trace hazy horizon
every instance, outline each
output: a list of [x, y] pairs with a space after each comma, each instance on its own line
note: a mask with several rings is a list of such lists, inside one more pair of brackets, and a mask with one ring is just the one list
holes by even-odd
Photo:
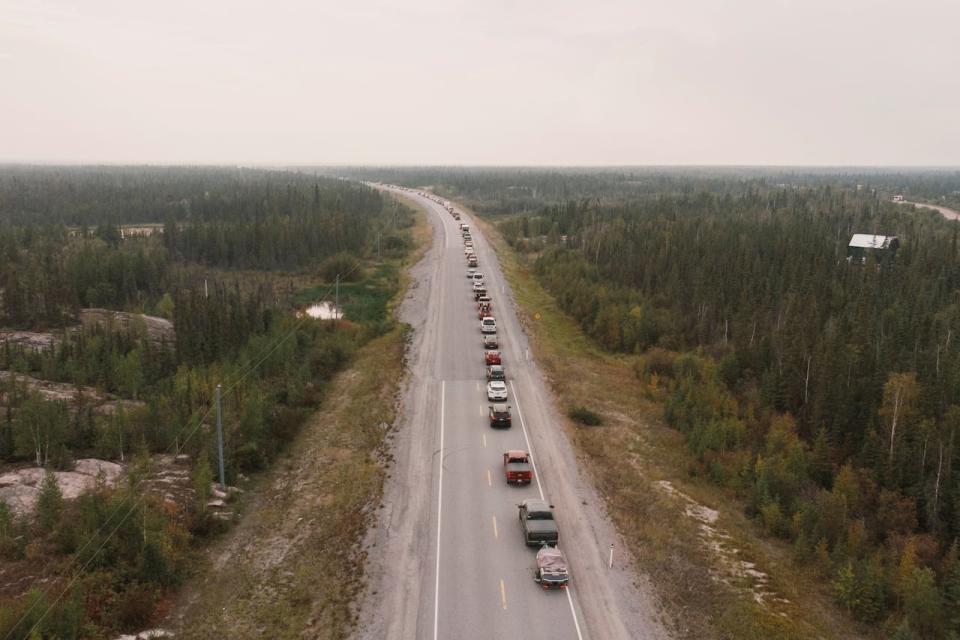
[[380, 0], [341, 4], [283, 0], [265, 6], [247, 1], [169, 2], [157, 5], [91, 0], [81, 7], [61, 0], [6, 0], [0, 21], [0, 118], [4, 124], [0, 163], [307, 166], [622, 167], [701, 167], [934, 169], [960, 166], [960, 73], [960, 43], [952, 32], [960, 17], [960, 4], [943, 0], [919, 0], [908, 7], [890, 1], [742, 0], [734, 8], [696, 0], [662, 6], [615, 0], [603, 4], [494, 1], [486, 4], [416, 0], [399, 6]]

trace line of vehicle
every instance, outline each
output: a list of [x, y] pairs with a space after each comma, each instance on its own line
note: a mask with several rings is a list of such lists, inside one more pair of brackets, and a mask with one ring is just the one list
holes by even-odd
[[437, 517], [436, 573], [435, 580], [434, 633], [434, 640], [438, 640], [439, 605], [440, 585], [440, 551], [442, 516], [442, 496], [443, 484], [445, 413], [445, 381], [441, 381], [440, 437], [439, 458], [438, 502]]
[[[442, 494], [444, 436], [445, 422], [445, 381], [441, 381], [441, 403], [440, 474], [438, 484], [438, 506], [437, 551], [435, 594], [434, 640], [438, 640], [440, 569]], [[545, 500], [544, 492], [536, 465], [536, 459], [523, 416], [514, 382], [511, 379], [510, 384], [527, 448], [531, 458], [531, 464], [537, 484], [540, 499]], [[578, 640], [583, 640], [583, 638], [570, 587], [567, 588], [567, 597], [573, 619]], [[502, 609], [507, 610], [505, 586], [504, 581], [501, 577], [500, 582], [501, 599]], [[496, 517], [493, 516], [494, 536], [498, 537]], [[444, 219], [443, 228], [446, 246], [448, 241], [446, 224]], [[431, 205], [431, 209], [443, 219], [442, 212]], [[483, 447], [487, 446], [485, 433], [482, 435]], [[505, 285], [501, 284], [501, 291], [505, 293]], [[477, 381], [477, 390], [481, 385]]]
[[[539, 474], [536, 465], [536, 459], [525, 423], [519, 401], [519, 397], [512, 379], [510, 383], [514, 403], [516, 406], [519, 420], [530, 457], [533, 470], [541, 500], [545, 500], [544, 494]], [[583, 640], [577, 614], [572, 595], [572, 587], [567, 587], [566, 593], [578, 640]]]

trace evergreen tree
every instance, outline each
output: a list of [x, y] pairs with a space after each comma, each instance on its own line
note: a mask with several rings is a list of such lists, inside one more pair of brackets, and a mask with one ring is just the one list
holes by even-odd
[[64, 508], [64, 499], [55, 474], [48, 470], [45, 474], [39, 491], [36, 509], [36, 521], [40, 531], [48, 534], [54, 532], [61, 520]]

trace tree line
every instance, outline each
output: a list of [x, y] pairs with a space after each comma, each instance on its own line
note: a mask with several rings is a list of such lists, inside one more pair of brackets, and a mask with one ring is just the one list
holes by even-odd
[[[904, 210], [867, 191], [829, 186], [802, 188], [750, 188], [738, 196], [705, 192], [605, 207], [590, 201], [570, 202], [502, 220], [499, 227], [513, 245], [535, 257], [536, 276], [586, 332], [609, 350], [643, 354], [636, 371], [642, 385], [663, 395], [667, 421], [685, 434], [702, 474], [738, 492], [766, 531], [793, 542], [798, 560], [816, 565], [830, 584], [838, 603], [864, 622], [892, 625], [921, 638], [945, 638], [960, 633], [960, 569], [956, 539], [960, 536], [960, 341], [960, 266], [957, 225], [931, 215]], [[847, 242], [857, 232], [900, 236], [900, 250], [871, 254], [865, 263], [846, 260]]]

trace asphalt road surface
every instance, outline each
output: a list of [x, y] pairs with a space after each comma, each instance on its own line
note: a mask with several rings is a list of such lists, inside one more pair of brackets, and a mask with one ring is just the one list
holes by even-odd
[[[368, 570], [370, 586], [361, 609], [361, 638], [471, 639], [520, 638], [559, 640], [650, 638], [667, 637], [657, 620], [652, 598], [621, 555], [619, 542], [592, 487], [581, 478], [575, 457], [558, 421], [557, 411], [528, 349], [510, 292], [496, 262], [496, 256], [472, 224], [474, 245], [494, 308], [513, 417], [512, 429], [489, 428], [482, 340], [458, 223], [440, 204], [411, 192], [397, 192], [426, 209], [434, 227], [434, 246], [413, 273], [414, 288], [401, 313], [416, 329], [410, 352], [411, 381], [405, 396], [391, 479], [386, 489], [379, 528], [368, 543], [373, 549]], [[516, 507], [522, 499], [542, 496], [554, 505], [560, 532], [560, 545], [571, 565], [571, 588], [546, 592], [533, 581], [536, 549], [525, 546]], [[502, 474], [502, 453], [510, 448], [531, 451], [536, 480], [528, 486], [508, 486]], [[614, 568], [608, 568], [610, 545], [614, 544]]]

